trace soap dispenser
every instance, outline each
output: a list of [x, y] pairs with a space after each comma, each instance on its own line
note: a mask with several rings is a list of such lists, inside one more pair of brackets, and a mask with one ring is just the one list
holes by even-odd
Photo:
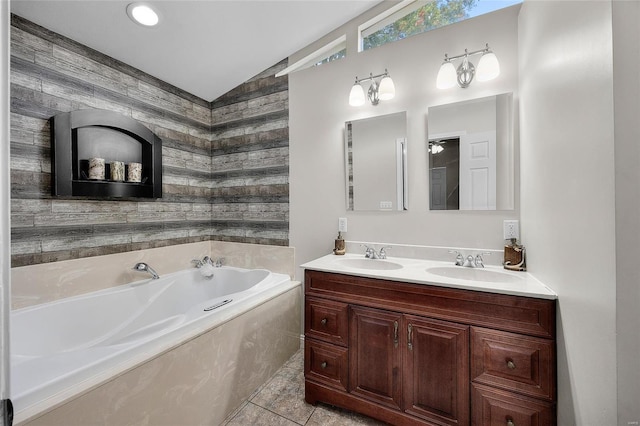
[[335, 255], [343, 255], [346, 253], [345, 242], [345, 241], [342, 236], [340, 230], [337, 237], [335, 240], [334, 250], [333, 251]]
[[517, 240], [514, 238], [510, 239], [510, 244], [505, 245], [504, 250], [504, 258], [503, 265], [505, 269], [515, 271], [526, 271], [526, 267], [525, 246], [517, 244]]

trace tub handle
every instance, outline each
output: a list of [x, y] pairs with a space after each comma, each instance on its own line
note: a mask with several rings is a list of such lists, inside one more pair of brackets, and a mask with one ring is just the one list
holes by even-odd
[[208, 307], [203, 310], [206, 311], [204, 312], [213, 310], [229, 303], [232, 302], [233, 299], [227, 299], [219, 303]]

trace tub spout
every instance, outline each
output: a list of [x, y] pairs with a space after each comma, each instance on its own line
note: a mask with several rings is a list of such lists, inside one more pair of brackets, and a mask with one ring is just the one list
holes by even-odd
[[153, 268], [147, 264], [142, 262], [136, 264], [132, 269], [138, 271], [143, 272], [147, 272], [152, 275], [152, 279], [157, 279], [161, 278], [159, 276]]

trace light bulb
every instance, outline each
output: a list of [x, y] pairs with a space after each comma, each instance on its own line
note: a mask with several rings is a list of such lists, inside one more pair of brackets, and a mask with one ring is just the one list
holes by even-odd
[[493, 52], [487, 52], [481, 57], [476, 70], [476, 79], [479, 81], [488, 81], [493, 79], [497, 77], [500, 73], [500, 68], [499, 63], [496, 56]]
[[392, 80], [389, 76], [385, 76], [380, 82], [378, 89], [378, 96], [380, 100], [389, 100], [394, 98], [395, 94], [395, 88], [394, 84]]
[[154, 26], [159, 22], [159, 18], [157, 13], [149, 6], [145, 4], [139, 3], [132, 3], [127, 6], [127, 12], [131, 19], [135, 22], [145, 26]]
[[355, 83], [352, 87], [350, 92], [349, 99], [349, 104], [352, 106], [362, 106], [365, 102], [365, 97], [364, 90], [359, 83]]
[[457, 76], [456, 70], [453, 64], [449, 61], [445, 61], [441, 66], [437, 76], [436, 87], [439, 89], [446, 89], [456, 86]]

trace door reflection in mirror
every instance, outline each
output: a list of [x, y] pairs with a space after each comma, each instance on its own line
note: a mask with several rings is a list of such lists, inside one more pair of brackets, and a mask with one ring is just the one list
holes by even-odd
[[459, 210], [459, 168], [460, 164], [459, 149], [459, 137], [446, 139], [436, 139], [429, 142], [429, 157], [430, 183], [431, 187], [430, 196], [430, 210]]
[[431, 210], [504, 210], [513, 209], [514, 188], [512, 120], [512, 95], [508, 94], [499, 95], [428, 108], [428, 137], [427, 150], [429, 169], [429, 205]]

